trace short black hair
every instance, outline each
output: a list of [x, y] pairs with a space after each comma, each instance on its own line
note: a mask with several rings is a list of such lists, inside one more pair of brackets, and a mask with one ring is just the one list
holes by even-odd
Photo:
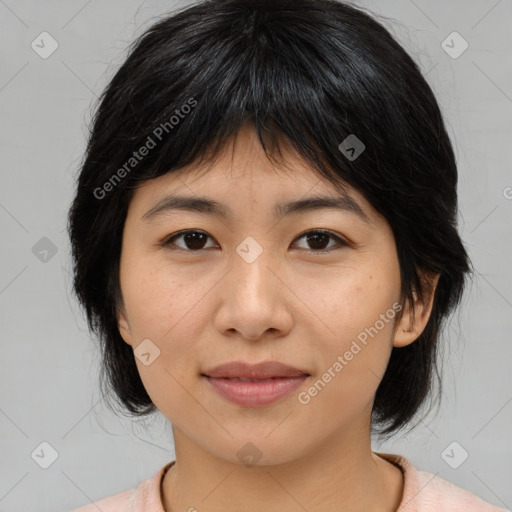
[[[350, 3], [334, 0], [204, 0], [164, 15], [131, 43], [127, 57], [99, 97], [67, 222], [72, 250], [74, 291], [86, 312], [89, 328], [99, 337], [102, 353], [101, 387], [106, 399], [113, 390], [120, 404], [134, 416], [143, 416], [156, 410], [140, 379], [131, 346], [123, 341], [118, 328], [116, 311], [123, 306], [119, 278], [119, 266], [123, 228], [133, 191], [142, 183], [194, 162], [213, 159], [247, 121], [252, 124], [267, 155], [279, 154], [279, 143], [285, 139], [319, 174], [341, 188], [347, 183], [361, 193], [389, 223], [394, 234], [400, 267], [402, 297], [411, 305], [415, 294], [424, 301], [430, 291], [421, 274], [440, 274], [429, 321], [419, 338], [406, 347], [394, 347], [385, 373], [374, 398], [371, 430], [387, 436], [407, 426], [433, 392], [436, 374], [440, 385], [438, 348], [443, 322], [460, 301], [471, 263], [457, 230], [457, 167], [454, 153], [435, 95], [412, 58], [376, 18]], [[357, 159], [342, 142], [356, 140]]]

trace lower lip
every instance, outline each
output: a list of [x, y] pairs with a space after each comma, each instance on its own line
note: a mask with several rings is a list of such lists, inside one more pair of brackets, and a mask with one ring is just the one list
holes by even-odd
[[228, 400], [240, 406], [249, 407], [258, 407], [267, 405], [272, 403], [287, 395], [299, 387], [308, 377], [308, 375], [296, 377], [276, 378], [271, 380], [249, 381], [239, 381], [223, 378], [212, 378], [207, 376], [203, 376], [212, 386], [215, 391]]

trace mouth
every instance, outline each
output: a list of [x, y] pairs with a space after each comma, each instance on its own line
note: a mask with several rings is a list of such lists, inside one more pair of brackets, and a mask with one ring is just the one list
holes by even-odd
[[220, 365], [200, 375], [207, 381], [212, 390], [225, 399], [241, 407], [259, 407], [271, 404], [283, 398], [299, 387], [307, 379], [311, 376], [308, 372], [274, 361], [251, 365], [241, 362], [236, 362]]
[[256, 364], [251, 364], [240, 361], [235, 361], [216, 366], [204, 372], [203, 375], [214, 378], [244, 379], [257, 380], [292, 377], [299, 377], [305, 375], [310, 375], [308, 371], [301, 369], [276, 361], [267, 361]]

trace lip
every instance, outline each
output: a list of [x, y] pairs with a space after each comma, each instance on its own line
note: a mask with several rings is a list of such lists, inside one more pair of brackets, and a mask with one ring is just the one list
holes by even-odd
[[204, 372], [203, 375], [214, 378], [234, 378], [257, 379], [262, 379], [284, 377], [297, 377], [310, 374], [306, 371], [275, 361], [266, 361], [256, 364], [249, 364], [242, 361], [235, 361], [216, 366]]
[[217, 393], [228, 400], [240, 406], [247, 407], [259, 407], [271, 404], [289, 394], [302, 384], [309, 376], [304, 374], [301, 376], [293, 377], [271, 378], [267, 380], [257, 379], [249, 381], [243, 381], [220, 377], [218, 378], [203, 376]]
[[234, 362], [221, 365], [205, 372], [202, 376], [220, 396], [242, 407], [260, 407], [273, 403], [289, 394], [301, 385], [311, 375], [305, 371], [274, 361], [252, 365], [242, 362]]

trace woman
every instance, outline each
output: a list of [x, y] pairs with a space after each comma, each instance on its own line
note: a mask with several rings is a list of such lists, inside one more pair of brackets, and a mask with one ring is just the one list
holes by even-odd
[[222, 0], [199, 2], [156, 23], [134, 43], [129, 55], [106, 89], [99, 104], [69, 217], [77, 294], [102, 345], [104, 380], [130, 414], [143, 415], [159, 410], [172, 424], [177, 458], [138, 486], [77, 510], [81, 511], [272, 511], [503, 511], [435, 475], [419, 471], [403, 456], [372, 452], [371, 433], [388, 436], [410, 425], [431, 394], [438, 344], [444, 321], [459, 302], [471, 263], [457, 231], [457, 166], [436, 99], [415, 63], [382, 25], [361, 10], [334, 0]]

